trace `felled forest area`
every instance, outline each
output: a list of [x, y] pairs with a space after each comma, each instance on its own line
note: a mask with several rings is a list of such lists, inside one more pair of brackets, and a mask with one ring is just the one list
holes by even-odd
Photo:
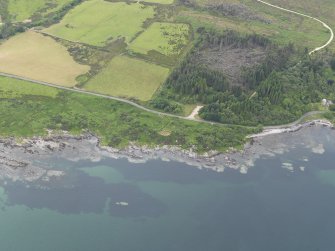
[[153, 107], [167, 111], [178, 113], [184, 104], [205, 104], [199, 114], [202, 119], [223, 123], [255, 126], [281, 124], [293, 121], [309, 111], [319, 109], [319, 105], [324, 98], [334, 100], [335, 85], [334, 84], [335, 68], [334, 64], [335, 56], [327, 51], [317, 55], [309, 56], [307, 50], [297, 49], [292, 43], [282, 47], [259, 35], [242, 35], [233, 31], [227, 31], [221, 34], [201, 28], [197, 30], [199, 37], [193, 49], [186, 58], [173, 72], [167, 80], [161, 91], [151, 103]]

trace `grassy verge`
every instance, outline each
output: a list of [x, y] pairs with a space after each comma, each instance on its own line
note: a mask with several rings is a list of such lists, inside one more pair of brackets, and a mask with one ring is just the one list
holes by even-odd
[[[175, 145], [187, 148], [193, 147], [198, 151], [218, 150], [223, 151], [231, 147], [239, 148], [244, 144], [246, 135], [255, 133], [258, 129], [236, 126], [222, 126], [205, 124], [158, 116], [118, 102], [91, 96], [57, 90], [52, 88], [6, 78], [0, 78], [0, 114], [1, 118], [0, 125], [0, 136], [7, 136], [26, 137], [46, 134], [45, 129], [66, 130], [76, 134], [84, 130], [88, 130], [101, 137], [103, 144], [122, 148], [131, 142], [141, 145]], [[162, 131], [168, 131], [168, 134], [163, 134]]]
[[325, 113], [317, 114], [309, 116], [305, 118], [301, 121], [302, 123], [310, 121], [315, 120], [325, 119], [330, 121], [331, 123], [335, 124], [335, 113], [330, 111], [325, 111]]

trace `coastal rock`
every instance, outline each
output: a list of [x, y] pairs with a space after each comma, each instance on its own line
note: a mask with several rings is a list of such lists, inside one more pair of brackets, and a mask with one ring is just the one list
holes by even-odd
[[[166, 161], [173, 161], [182, 162], [200, 169], [205, 169], [217, 172], [222, 172], [227, 168], [239, 170], [241, 174], [246, 174], [249, 168], [253, 167], [256, 160], [263, 157], [270, 157], [287, 152], [289, 148], [291, 149], [295, 148], [297, 144], [303, 144], [314, 153], [323, 154], [325, 150], [323, 145], [317, 142], [309, 142], [309, 137], [300, 137], [302, 142], [293, 141], [290, 133], [300, 134], [304, 135], [304, 130], [312, 130], [325, 127], [333, 128], [333, 125], [327, 121], [319, 120], [314, 121], [290, 128], [284, 128], [280, 137], [277, 133], [265, 132], [258, 135], [254, 135], [251, 142], [247, 143], [242, 151], [231, 149], [225, 153], [221, 153], [216, 151], [211, 151], [201, 154], [196, 153], [193, 148], [187, 149], [182, 149], [177, 146], [171, 146], [165, 145], [152, 147], [146, 146], [139, 146], [133, 143], [122, 149], [118, 149], [101, 145], [99, 138], [88, 132], [78, 136], [73, 136], [66, 132], [55, 134], [49, 131], [47, 136], [21, 139], [9, 138], [4, 138], [0, 139], [0, 179], [5, 179], [20, 180], [30, 182], [38, 180], [48, 181], [62, 177], [66, 174], [48, 165], [48, 160], [53, 157], [66, 159], [70, 161], [89, 160], [93, 162], [97, 162], [104, 158], [115, 158], [113, 159], [125, 158], [129, 161], [135, 163], [143, 163], [149, 160], [156, 159], [160, 159]], [[285, 164], [284, 168], [289, 168]]]

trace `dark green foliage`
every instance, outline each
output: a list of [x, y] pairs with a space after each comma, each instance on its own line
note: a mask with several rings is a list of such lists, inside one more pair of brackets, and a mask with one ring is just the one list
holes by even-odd
[[182, 101], [186, 103], [191, 103], [195, 101], [206, 103], [210, 102], [212, 99], [211, 97], [216, 95], [216, 93], [225, 92], [228, 88], [228, 81], [222, 73], [209, 69], [206, 67], [193, 64], [190, 59], [187, 59], [171, 74], [166, 82], [166, 87], [176, 93], [181, 94]]
[[151, 101], [150, 101], [149, 105], [154, 108], [166, 112], [171, 113], [178, 114], [182, 112], [182, 106], [179, 104], [175, 102], [173, 102], [163, 98], [157, 98]]
[[258, 93], [259, 97], [263, 99], [265, 98], [269, 99], [270, 103], [274, 105], [278, 104], [282, 101], [284, 88], [280, 78], [278, 74], [274, 72], [264, 81], [262, 82], [261, 83], [257, 89], [258, 89]]
[[294, 48], [292, 44], [288, 44], [290, 45], [280, 48], [273, 47], [271, 50], [269, 50], [265, 59], [261, 64], [252, 68], [245, 69], [243, 73], [243, 85], [251, 89], [256, 88], [259, 83], [267, 78], [274, 71], [278, 71], [283, 70], [287, 68], [291, 56], [296, 53]]
[[330, 112], [331, 111], [335, 111], [335, 104], [331, 104], [329, 107]]
[[193, 49], [182, 63], [177, 67], [166, 81], [165, 86], [160, 95], [184, 103], [194, 103], [198, 102], [206, 104], [216, 102], [224, 102], [227, 98], [227, 93], [233, 91], [234, 95], [238, 97], [242, 94], [242, 87], [230, 87], [229, 79], [221, 72], [210, 69], [205, 65], [198, 63], [197, 56], [198, 51], [207, 48], [228, 46], [242, 48], [247, 48], [248, 46], [255, 45], [263, 47], [268, 53], [266, 58], [262, 64], [250, 69], [245, 69], [243, 73], [242, 85], [248, 88], [254, 88], [259, 83], [270, 75], [272, 71], [281, 69], [285, 67], [290, 55], [294, 50], [292, 45], [282, 48], [278, 48], [267, 39], [261, 36], [254, 34], [255, 35], [242, 36], [235, 32], [231, 31], [218, 35], [212, 31], [207, 31], [204, 29], [198, 29], [200, 37]]
[[331, 67], [334, 72], [335, 70], [335, 57], [333, 57], [330, 62]]
[[[307, 112], [316, 109], [312, 104], [319, 104], [323, 98], [334, 99], [335, 93], [334, 81], [326, 71], [335, 64], [329, 55], [319, 54], [311, 58], [303, 52], [297, 51], [292, 44], [282, 47], [278, 47], [267, 39], [257, 35], [242, 36], [234, 32], [227, 32], [219, 34], [200, 28], [198, 30], [200, 37], [191, 53], [174, 71], [169, 78], [159, 96], [182, 103], [202, 103], [207, 105], [198, 114], [204, 119], [229, 124], [239, 124], [256, 126], [261, 124], [270, 125], [287, 123], [295, 120]], [[266, 52], [266, 56], [261, 63], [242, 72], [242, 86], [230, 86], [229, 81], [223, 73], [211, 70], [205, 65], [197, 64], [195, 56], [198, 50], [211, 47], [217, 48], [228, 44], [232, 47], [244, 48], [253, 45], [261, 46]]]
[[320, 58], [309, 59], [307, 58], [298, 65], [286, 71], [274, 72], [265, 80], [261, 82], [255, 90], [257, 94], [253, 97], [244, 92], [239, 98], [232, 94], [229, 96], [226, 102], [211, 104], [201, 109], [200, 116], [205, 119], [224, 123], [253, 125], [264, 124], [271, 125], [287, 123], [297, 119], [305, 113], [313, 110], [312, 104], [319, 104], [323, 98], [333, 99], [335, 95], [335, 86], [329, 85], [325, 73], [325, 69], [321, 67], [313, 67], [320, 64]]
[[200, 39], [198, 42], [198, 48], [214, 47], [218, 46], [222, 47], [228, 45], [233, 47], [231, 48], [248, 48], [252, 45], [257, 45], [266, 48], [273, 49], [277, 47], [267, 38], [263, 36], [256, 34], [242, 35], [237, 32], [232, 30], [228, 30], [222, 33], [218, 33], [213, 30], [199, 29], [197, 30], [200, 35]]

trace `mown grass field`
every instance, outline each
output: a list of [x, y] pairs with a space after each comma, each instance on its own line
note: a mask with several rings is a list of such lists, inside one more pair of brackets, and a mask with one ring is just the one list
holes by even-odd
[[36, 80], [44, 81], [65, 86], [74, 86], [76, 83], [76, 77], [87, 72], [89, 70], [89, 66], [79, 64], [71, 57], [66, 48], [56, 42], [52, 38], [30, 31], [22, 33], [11, 38], [0, 45], [0, 72], [4, 72], [21, 76]]
[[85, 84], [84, 88], [87, 90], [110, 95], [131, 98], [135, 98], [141, 101], [148, 101], [159, 87], [165, 80], [169, 73], [169, 69], [137, 59], [123, 56], [117, 56], [102, 71]]
[[63, 6], [71, 2], [71, 0], [47, 0], [49, 1], [43, 0], [8, 0], [8, 11], [11, 16], [13, 21], [21, 22], [25, 20], [30, 19], [33, 15], [38, 13], [39, 12], [43, 12], [38, 14], [40, 14], [58, 10], [59, 9]]
[[61, 22], [50, 27], [44, 30], [46, 33], [69, 40], [76, 42], [80, 42], [97, 46], [104, 46], [109, 41], [119, 38], [125, 38], [126, 42], [128, 42], [139, 32], [143, 30], [142, 24], [149, 18], [153, 18], [155, 12], [153, 6], [145, 6], [139, 3], [128, 4], [123, 2], [114, 3], [101, 0], [92, 0], [90, 1], [86, 1], [70, 11], [62, 20]]
[[[59, 90], [49, 87], [41, 86], [27, 82], [0, 77], [0, 136], [28, 137], [46, 134], [46, 129], [61, 130], [66, 130], [72, 133], [79, 133], [83, 130], [87, 130], [101, 137], [103, 144], [118, 147], [122, 147], [128, 145], [130, 141], [140, 145], [176, 145], [186, 148], [194, 147], [199, 151], [205, 151], [210, 149], [225, 150], [230, 147], [240, 147], [245, 141], [245, 136], [256, 132], [258, 130], [237, 126], [223, 126], [211, 125], [171, 118], [158, 116], [119, 102], [92, 96]], [[169, 135], [161, 135], [162, 130], [170, 131]]]
[[171, 23], [167, 23], [155, 22], [138, 37], [133, 41], [129, 47], [129, 49], [137, 53], [146, 54], [150, 51], [153, 50], [167, 56], [176, 55], [180, 54], [184, 46], [188, 43], [189, 33], [189, 27], [187, 24]]

